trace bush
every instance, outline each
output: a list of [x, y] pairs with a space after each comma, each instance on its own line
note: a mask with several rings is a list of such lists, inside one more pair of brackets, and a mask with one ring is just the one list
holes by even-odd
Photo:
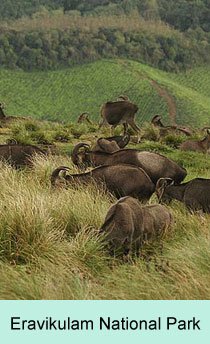
[[142, 134], [141, 138], [144, 139], [152, 141], [158, 141], [160, 136], [159, 133], [159, 129], [157, 128], [153, 125], [147, 122], [148, 123], [144, 123], [142, 127]]
[[182, 142], [184, 142], [186, 140], [186, 136], [182, 135], [172, 134], [172, 133], [167, 135], [162, 138], [161, 137], [161, 142], [162, 142], [169, 146], [174, 148], [178, 148]]

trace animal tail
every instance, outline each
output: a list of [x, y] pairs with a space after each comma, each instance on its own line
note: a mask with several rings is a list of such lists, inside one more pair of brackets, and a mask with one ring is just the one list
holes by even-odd
[[56, 181], [59, 176], [60, 171], [69, 171], [70, 169], [70, 168], [65, 166], [61, 166], [57, 168], [52, 172], [51, 177], [51, 185], [54, 186], [55, 186], [56, 182]]

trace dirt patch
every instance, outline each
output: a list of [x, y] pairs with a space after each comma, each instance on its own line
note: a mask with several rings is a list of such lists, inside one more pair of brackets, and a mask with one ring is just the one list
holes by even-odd
[[[176, 108], [176, 104], [175, 100], [169, 92], [156, 81], [152, 79], [149, 78], [146, 73], [135, 70], [133, 70], [129, 64], [123, 60], [118, 60], [118, 63], [125, 67], [136, 74], [138, 78], [138, 79], [143, 78], [148, 80], [152, 86], [153, 87], [155, 88], [160, 97], [161, 97], [166, 101], [168, 108], [168, 112], [170, 121], [172, 125], [177, 125], [176, 122], [176, 112], [177, 114]], [[124, 90], [125, 93], [132, 89], [136, 82], [135, 81], [134, 85], [131, 85], [131, 87], [125, 91]]]
[[154, 80], [150, 80], [151, 85], [154, 87], [160, 96], [160, 97], [164, 98], [167, 103], [168, 107], [168, 109], [170, 120], [172, 125], [176, 125], [176, 104], [174, 98], [170, 95], [166, 89], [161, 86]]

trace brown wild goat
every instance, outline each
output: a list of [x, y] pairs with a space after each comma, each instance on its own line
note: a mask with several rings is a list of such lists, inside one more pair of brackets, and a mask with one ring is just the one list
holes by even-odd
[[207, 153], [207, 152], [210, 148], [210, 131], [208, 130], [207, 129], [207, 134], [205, 138], [199, 141], [195, 141], [189, 140], [184, 142], [180, 145], [180, 149], [183, 151], [194, 151], [203, 153]]
[[77, 123], [81, 123], [86, 122], [90, 124], [92, 124], [92, 122], [89, 118], [89, 114], [86, 112], [85, 112], [80, 115], [79, 116], [77, 122]]
[[172, 216], [168, 209], [161, 205], [154, 205], [142, 206], [138, 201], [138, 200], [131, 197], [123, 197], [114, 204], [108, 211], [104, 223], [101, 227], [99, 232], [105, 234], [105, 240], [109, 241], [110, 250], [113, 255], [117, 250], [123, 249], [123, 254], [127, 255], [133, 246], [138, 257], [143, 243], [148, 240], [154, 239], [165, 234], [172, 223]]
[[137, 132], [138, 138], [139, 141], [140, 129], [136, 124], [135, 121], [135, 115], [138, 110], [138, 106], [134, 104], [128, 100], [119, 100], [113, 102], [109, 101], [102, 105], [100, 112], [101, 113], [102, 121], [99, 126], [99, 129], [102, 125], [107, 124], [111, 125], [112, 131], [112, 133], [117, 125], [123, 124], [124, 128], [124, 135], [126, 134], [128, 129], [128, 125], [130, 125], [135, 132]]
[[123, 148], [128, 144], [130, 139], [130, 135], [128, 134], [127, 134], [123, 136], [116, 136], [105, 138], [99, 138], [94, 146], [93, 145], [92, 151], [97, 152], [103, 152], [112, 153], [121, 149], [122, 148]]
[[0, 122], [2, 123], [6, 123], [17, 120], [27, 120], [27, 118], [26, 117], [10, 116], [6, 116], [3, 109], [4, 109], [4, 107], [3, 103], [0, 103]]
[[[92, 181], [97, 182], [97, 185], [103, 184], [109, 192], [113, 193], [117, 198], [128, 195], [135, 197], [143, 201], [147, 201], [151, 196], [155, 189], [155, 187], [148, 175], [141, 169], [135, 166], [132, 166], [120, 164], [119, 165], [109, 166], [101, 166], [92, 170], [92, 171], [85, 173], [64, 175], [64, 180], [66, 185], [76, 185], [80, 184], [84, 185], [92, 182]], [[64, 166], [61, 166], [53, 171], [51, 177], [51, 182], [52, 186], [56, 186], [62, 180], [59, 176], [60, 171], [69, 171], [70, 169]]]
[[177, 184], [181, 183], [187, 175], [187, 171], [172, 160], [162, 155], [156, 153], [144, 151], [140, 151], [133, 149], [122, 149], [117, 151], [113, 153], [99, 152], [94, 152], [90, 150], [90, 145], [83, 143], [79, 143], [74, 147], [71, 158], [74, 164], [81, 168], [85, 168], [89, 166], [111, 165], [122, 164], [127, 164], [137, 166], [141, 168], [146, 172], [155, 185], [159, 178], [164, 177], [168, 177], [174, 179]]
[[173, 126], [165, 126], [162, 122], [161, 117], [160, 115], [156, 115], [152, 118], [151, 122], [155, 127], [159, 128], [160, 136], [164, 136], [169, 134], [171, 132], [176, 132], [178, 131], [186, 135], [187, 136], [191, 136], [192, 134], [192, 130], [188, 128], [185, 127], [181, 127], [177, 125]]
[[174, 181], [169, 178], [160, 178], [156, 185], [156, 193], [160, 203], [170, 203], [173, 198], [179, 201], [184, 203], [188, 209], [194, 211], [198, 210], [202, 210], [203, 212], [210, 213], [210, 179], [196, 178], [188, 182], [178, 185], [174, 185]]
[[0, 145], [0, 160], [6, 161], [8, 163], [17, 168], [27, 165], [29, 166], [32, 164], [31, 159], [34, 154], [47, 154], [41, 149], [33, 145], [13, 144], [2, 144], [4, 145]]

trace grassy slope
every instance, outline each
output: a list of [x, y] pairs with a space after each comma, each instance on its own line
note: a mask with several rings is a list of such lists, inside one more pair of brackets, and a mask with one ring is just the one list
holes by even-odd
[[[192, 215], [178, 202], [173, 203], [171, 209], [175, 218], [173, 229], [162, 241], [163, 245], [163, 252], [159, 242], [154, 242], [150, 245], [149, 250], [159, 267], [155, 268], [154, 259], [148, 266], [143, 259], [135, 259], [129, 263], [124, 263], [120, 260], [110, 258], [97, 235], [97, 230], [103, 222], [107, 209], [115, 201], [94, 187], [51, 190], [49, 183], [49, 177], [52, 169], [60, 165], [71, 165], [71, 159], [61, 156], [47, 158], [36, 158], [34, 169], [30, 171], [16, 171], [5, 166], [0, 168], [0, 181], [2, 186], [0, 192], [0, 299], [210, 299], [210, 247], [209, 234], [210, 227], [209, 216]], [[188, 180], [197, 175], [210, 178], [210, 164], [204, 155], [200, 154], [174, 151], [168, 147], [167, 155], [184, 164], [188, 171]], [[157, 203], [154, 195], [149, 203]], [[149, 248], [144, 248], [145, 254]], [[159, 145], [160, 151], [164, 146]], [[143, 149], [143, 144], [138, 147]], [[72, 172], [76, 170], [72, 167]]]
[[[129, 264], [110, 257], [97, 234], [109, 207], [116, 200], [95, 187], [91, 186], [74, 189], [50, 189], [50, 175], [53, 169], [62, 165], [69, 166], [73, 174], [77, 172], [69, 157], [61, 154], [70, 152], [72, 145], [79, 141], [94, 143], [97, 135], [104, 136], [110, 131], [104, 128], [99, 132], [92, 126], [65, 125], [45, 122], [25, 122], [14, 123], [7, 127], [0, 128], [0, 138], [2, 142], [11, 137], [27, 142], [36, 137], [55, 137], [56, 133], [69, 135], [69, 143], [56, 142], [60, 155], [45, 157], [37, 157], [34, 161], [34, 169], [17, 171], [1, 163], [0, 175], [0, 299], [189, 299], [210, 299], [210, 222], [209, 215], [190, 214], [179, 202], [173, 202], [170, 208], [174, 215], [175, 221], [172, 230], [162, 241], [163, 246], [157, 241], [144, 248], [144, 256], [149, 251], [159, 264], [156, 270], [154, 259], [148, 266], [144, 259], [133, 259]], [[162, 142], [145, 140], [139, 146], [131, 142], [130, 147], [159, 152], [173, 159], [186, 168], [188, 172], [187, 181], [197, 176], [210, 178], [210, 162], [205, 155], [197, 153], [182, 152]], [[144, 135], [151, 134], [153, 129], [147, 125], [143, 130]], [[187, 138], [174, 136], [175, 143]], [[158, 203], [154, 194], [149, 203]], [[76, 136], [80, 131], [81, 137]]]
[[69, 69], [59, 71], [26, 73], [21, 71], [10, 71], [0, 70], [0, 100], [6, 103], [7, 108], [5, 112], [9, 115], [30, 115], [38, 118], [55, 120], [74, 121], [80, 113], [86, 111], [90, 112], [93, 119], [99, 120], [99, 110], [102, 103], [110, 99], [114, 99], [121, 94], [126, 94], [135, 102], [139, 105], [138, 119], [140, 123], [151, 118], [154, 114], [159, 113], [168, 121], [168, 111], [166, 103], [164, 99], [160, 97], [150, 83], [151, 79], [155, 80], [161, 85], [166, 88], [176, 101], [177, 111], [177, 122], [182, 124], [205, 125], [210, 125], [209, 121], [210, 101], [208, 95], [209, 86], [208, 81], [210, 72], [207, 67], [201, 68], [181, 74], [176, 74], [166, 73], [144, 65], [135, 62], [119, 60], [100, 61]]

